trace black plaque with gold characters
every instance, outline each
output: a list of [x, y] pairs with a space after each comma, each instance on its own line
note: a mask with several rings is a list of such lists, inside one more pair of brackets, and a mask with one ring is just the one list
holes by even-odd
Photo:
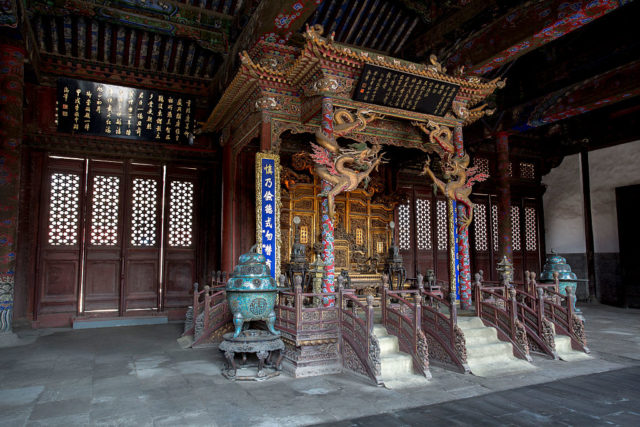
[[444, 116], [449, 109], [459, 89], [459, 85], [419, 76], [368, 64], [365, 64], [361, 77], [355, 89], [354, 100], [369, 103], [427, 114], [439, 116]]
[[58, 132], [93, 135], [171, 143], [183, 143], [188, 141], [189, 134], [193, 131], [195, 107], [193, 98], [182, 95], [78, 80], [60, 78], [57, 84], [57, 128]]

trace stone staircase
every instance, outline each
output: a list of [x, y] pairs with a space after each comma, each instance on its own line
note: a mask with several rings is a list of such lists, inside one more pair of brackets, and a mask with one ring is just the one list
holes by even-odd
[[555, 324], [554, 328], [556, 352], [561, 360], [566, 361], [573, 361], [588, 360], [592, 358], [591, 356], [581, 351], [574, 350], [571, 345], [571, 340], [569, 336], [563, 335], [558, 335], [555, 330]]
[[400, 351], [397, 337], [389, 334], [384, 326], [379, 324], [375, 324], [373, 330], [374, 335], [378, 338], [380, 346], [381, 366], [381, 375], [384, 386], [391, 389], [418, 387], [423, 386], [428, 384], [428, 380], [424, 376], [414, 373], [412, 357], [408, 354]]
[[457, 324], [463, 332], [466, 340], [467, 356], [467, 362], [472, 374], [478, 376], [485, 377], [489, 377], [514, 374], [524, 372], [529, 372], [536, 369], [532, 364], [524, 360], [517, 358], [513, 355], [512, 343], [501, 341], [497, 338], [497, 329], [485, 326], [480, 318], [476, 317], [461, 317], [457, 318]]

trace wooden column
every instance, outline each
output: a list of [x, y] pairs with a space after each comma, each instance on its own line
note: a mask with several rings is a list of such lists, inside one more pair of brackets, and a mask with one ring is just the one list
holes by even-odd
[[[458, 265], [458, 280], [459, 292], [461, 304], [461, 308], [467, 310], [472, 308], [471, 282], [469, 246], [468, 227], [463, 227], [464, 218], [472, 214], [472, 212], [468, 212], [465, 206], [461, 203], [457, 203], [457, 226]], [[454, 140], [455, 155], [460, 158], [465, 156], [463, 141], [462, 125], [454, 127]]]
[[271, 123], [268, 117], [264, 117], [265, 115], [263, 113], [263, 120], [261, 125], [260, 136], [260, 150], [263, 152], [268, 152], [271, 148]]
[[508, 137], [507, 133], [500, 132], [497, 137], [496, 145], [497, 157], [498, 216], [499, 255], [498, 260], [502, 260], [505, 255], [509, 261], [513, 261], [511, 240], [512, 230], [510, 208], [510, 177], [508, 172], [509, 168], [509, 156]]
[[[334, 245], [334, 227], [332, 219], [329, 215], [328, 201], [325, 197], [322, 202], [322, 207], [321, 232], [323, 249], [322, 254], [322, 259], [324, 263], [325, 274], [323, 280], [322, 289], [323, 293], [334, 293], [335, 266]], [[324, 97], [322, 101], [322, 112], [321, 127], [324, 134], [331, 138], [333, 135], [333, 106], [332, 99], [328, 97]], [[323, 306], [328, 307], [335, 305], [335, 297], [323, 297]], [[322, 191], [326, 193], [330, 191], [332, 187], [328, 182], [322, 180]]]
[[233, 150], [231, 145], [231, 141], [227, 141], [223, 148], [222, 209], [221, 252], [221, 266], [222, 270], [229, 273], [233, 270], [234, 258], [234, 221], [233, 217], [234, 213], [234, 189], [235, 170]]
[[0, 103], [0, 334], [12, 332], [12, 327], [17, 241], [19, 195], [20, 183], [20, 147], [22, 139], [23, 114], [24, 66], [25, 51], [20, 47], [9, 45], [0, 45]]
[[593, 231], [591, 209], [590, 186], [590, 177], [588, 155], [586, 147], [580, 152], [583, 197], [584, 220], [585, 234], [585, 241], [587, 261], [587, 270], [589, 283], [588, 287], [589, 297], [589, 301], [592, 302], [597, 298], [597, 292], [595, 270], [595, 257]]

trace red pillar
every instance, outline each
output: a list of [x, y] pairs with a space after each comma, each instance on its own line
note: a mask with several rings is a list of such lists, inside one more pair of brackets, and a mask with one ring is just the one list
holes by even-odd
[[[321, 219], [322, 228], [321, 232], [323, 248], [322, 257], [324, 264], [325, 276], [323, 280], [322, 289], [322, 293], [334, 293], [335, 266], [334, 247], [334, 226], [332, 220], [329, 215], [328, 200], [325, 198], [322, 202], [322, 221]], [[329, 137], [333, 137], [333, 104], [331, 98], [325, 97], [322, 101], [322, 116], [321, 127], [323, 132]], [[335, 305], [335, 297], [323, 297], [323, 306], [328, 307]], [[322, 191], [327, 192], [332, 189], [330, 183], [322, 180]]]
[[22, 138], [23, 115], [24, 61], [25, 51], [20, 47], [9, 45], [0, 45], [0, 333], [12, 333], [12, 325], [17, 243], [18, 211], [20, 180], [20, 146]]
[[[458, 273], [458, 279], [461, 308], [467, 310], [472, 308], [471, 281], [469, 247], [468, 228], [462, 228], [464, 217], [471, 214], [462, 203], [457, 203], [458, 228], [457, 233], [459, 269]], [[464, 157], [465, 153], [464, 151], [463, 140], [462, 126], [456, 126], [454, 129], [454, 140], [455, 155], [460, 158]]]
[[222, 270], [230, 273], [233, 269], [234, 263], [234, 235], [233, 231], [235, 226], [233, 218], [234, 212], [234, 190], [235, 168], [233, 150], [230, 141], [227, 141], [223, 149], [223, 174], [222, 197], [222, 222], [221, 257], [221, 266]]
[[499, 248], [499, 259], [495, 262], [499, 262], [505, 255], [510, 262], [513, 262], [512, 252], [511, 237], [512, 229], [510, 207], [510, 179], [508, 171], [509, 169], [509, 158], [508, 135], [506, 132], [499, 132], [496, 143], [497, 149], [497, 175], [498, 197], [498, 226]]

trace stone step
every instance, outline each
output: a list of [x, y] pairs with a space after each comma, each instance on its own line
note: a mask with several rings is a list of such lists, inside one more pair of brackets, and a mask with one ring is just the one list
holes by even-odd
[[389, 335], [384, 336], [380, 336], [376, 334], [380, 345], [380, 352], [381, 356], [397, 353], [399, 350], [399, 346], [397, 337]]
[[405, 353], [399, 352], [397, 353], [388, 355], [381, 357], [381, 375], [383, 379], [395, 379], [399, 377], [409, 376], [413, 374], [412, 357]]
[[508, 355], [512, 354], [512, 347], [511, 343], [504, 342], [500, 341], [494, 341], [490, 342], [484, 343], [483, 344], [467, 346], [467, 355], [469, 356], [481, 358], [487, 356], [497, 356], [506, 354]]
[[479, 376], [487, 377], [513, 374], [521, 372], [526, 372], [536, 369], [531, 363], [517, 358], [513, 354], [513, 348], [511, 343], [500, 341], [497, 336], [497, 329], [485, 326], [479, 317], [465, 317], [458, 317], [458, 325], [465, 335], [465, 340], [467, 348], [467, 362], [470, 369], [473, 374]]
[[386, 328], [381, 324], [374, 324], [373, 329], [373, 333], [378, 337], [388, 335]]
[[587, 354], [582, 351], [574, 350], [571, 345], [571, 340], [569, 336], [563, 335], [555, 335], [555, 345], [558, 356], [561, 360], [566, 361], [573, 361], [588, 360], [592, 358], [591, 356]]

